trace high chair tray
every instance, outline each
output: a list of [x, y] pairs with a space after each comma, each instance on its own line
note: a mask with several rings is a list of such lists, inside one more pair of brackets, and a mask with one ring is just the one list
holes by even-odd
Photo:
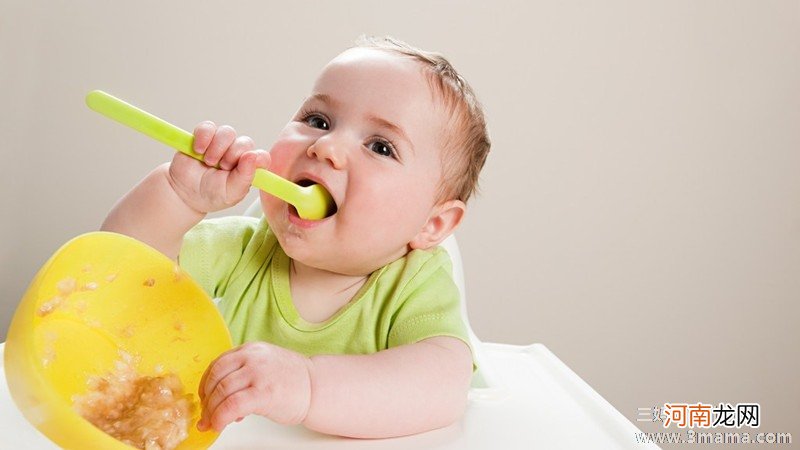
[[[260, 417], [252, 416], [228, 426], [211, 448], [215, 450], [296, 449], [403, 449], [414, 448], [465, 449], [658, 449], [655, 444], [637, 444], [635, 440], [636, 427], [572, 371], [543, 345], [517, 346], [481, 342], [481, 366], [484, 376], [481, 387], [474, 387], [470, 390], [467, 410], [459, 422], [448, 427], [408, 437], [374, 440], [358, 440], [328, 436], [310, 431], [301, 426], [285, 427]], [[3, 370], [0, 375], [0, 449], [58, 449], [55, 445], [25, 420], [11, 400]], [[0, 344], [0, 366], [4, 346]]]

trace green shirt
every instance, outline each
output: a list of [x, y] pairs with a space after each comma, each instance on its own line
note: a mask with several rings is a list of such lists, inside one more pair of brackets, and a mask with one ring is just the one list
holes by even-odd
[[322, 323], [310, 323], [301, 318], [292, 302], [289, 277], [290, 259], [283, 251], [264, 218], [232, 216], [202, 221], [186, 234], [179, 258], [180, 264], [212, 298], [219, 299], [218, 306], [227, 324], [236, 345], [251, 341], [266, 341], [309, 356], [317, 354], [367, 354], [437, 336], [450, 336], [460, 339], [469, 345], [466, 329], [460, 315], [460, 295], [451, 275], [451, 261], [446, 251], [440, 247], [428, 251], [413, 250], [403, 257], [373, 272], [353, 298], [332, 317]]

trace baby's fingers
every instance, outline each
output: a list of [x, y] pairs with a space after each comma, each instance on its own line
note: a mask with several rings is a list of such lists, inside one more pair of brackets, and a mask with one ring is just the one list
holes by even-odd
[[214, 136], [216, 129], [216, 124], [211, 121], [202, 121], [194, 129], [193, 136], [194, 134], [193, 149], [196, 153], [202, 154], [206, 151]]
[[211, 363], [202, 376], [200, 381], [198, 393], [202, 402], [207, 403], [207, 398], [216, 388], [218, 383], [232, 373], [235, 372], [244, 366], [245, 361], [242, 357], [238, 347], [224, 353]]
[[212, 167], [218, 164], [228, 149], [234, 142], [236, 138], [236, 132], [231, 126], [224, 125], [217, 128], [216, 132], [207, 147], [204, 154], [204, 160], [205, 164]]
[[252, 150], [255, 148], [255, 143], [249, 136], [238, 136], [231, 146], [225, 152], [219, 164], [220, 168], [228, 171], [234, 168], [237, 164], [242, 154]]
[[203, 399], [202, 404], [201, 418], [204, 423], [208, 424], [213, 413], [226, 398], [236, 392], [248, 388], [250, 384], [250, 380], [245, 369], [238, 369], [222, 378], [208, 395]]
[[254, 388], [248, 388], [234, 393], [224, 399], [215, 410], [211, 412], [206, 421], [201, 421], [198, 425], [202, 432], [204, 426], [209, 426], [217, 431], [221, 431], [229, 424], [239, 418], [254, 413], [258, 407], [258, 394]]
[[236, 167], [229, 175], [227, 183], [227, 188], [228, 198], [240, 198], [248, 193], [254, 177], [256, 168], [268, 168], [270, 164], [271, 160], [270, 154], [263, 150], [254, 150], [243, 154], [240, 158]]

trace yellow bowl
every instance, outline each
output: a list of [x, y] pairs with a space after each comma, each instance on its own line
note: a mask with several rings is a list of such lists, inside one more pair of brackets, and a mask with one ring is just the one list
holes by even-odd
[[96, 232], [80, 236], [68, 242], [52, 256], [35, 277], [18, 307], [12, 320], [5, 345], [5, 371], [10, 392], [16, 404], [27, 419], [56, 444], [67, 449], [99, 448], [112, 450], [133, 448], [105, 434], [73, 410], [73, 396], [85, 394], [89, 377], [111, 373], [122, 350], [138, 358], [136, 369], [142, 376], [175, 372], [196, 402], [188, 437], [177, 449], [207, 448], [217, 437], [217, 432], [197, 432], [196, 423], [199, 418], [198, 386], [204, 370], [218, 355], [232, 347], [231, 338], [222, 318], [205, 292], [169, 258], [135, 239], [114, 233]]

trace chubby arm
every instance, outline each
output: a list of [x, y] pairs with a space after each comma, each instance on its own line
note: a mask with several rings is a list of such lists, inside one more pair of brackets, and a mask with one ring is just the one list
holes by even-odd
[[206, 213], [192, 209], [181, 198], [172, 186], [169, 174], [170, 163], [158, 167], [154, 170], [116, 203], [101, 226], [101, 230], [121, 233], [137, 239], [160, 251], [173, 259], [177, 258], [184, 234], [205, 217]]
[[320, 355], [309, 358], [283, 348], [262, 342], [246, 344], [222, 355], [209, 367], [200, 383], [200, 396], [203, 404], [202, 415], [198, 428], [221, 430], [230, 423], [252, 413], [263, 415], [281, 424], [304, 424], [307, 428], [327, 434], [361, 438], [382, 438], [414, 434], [450, 425], [464, 413], [472, 370], [472, 361], [469, 347], [459, 339], [448, 337], [434, 337], [416, 343], [393, 348], [369, 355]]
[[309, 428], [324, 433], [363, 438], [393, 437], [417, 433], [447, 426], [456, 421], [464, 412], [472, 371], [472, 360], [469, 348], [460, 340], [450, 337], [434, 337], [412, 344], [393, 348], [371, 355], [313, 356], [311, 374], [311, 403], [303, 425]]
[[177, 258], [184, 234], [205, 217], [207, 213], [227, 208], [241, 201], [248, 192], [257, 167], [268, 167], [270, 160], [269, 154], [262, 150], [253, 150], [255, 143], [247, 136], [237, 136], [234, 129], [228, 126], [217, 127], [213, 122], [206, 121], [197, 125], [194, 131], [193, 149], [204, 156], [204, 164], [180, 153], [176, 153], [171, 163], [159, 166], [121, 199], [115, 205], [102, 225], [101, 230], [126, 234], [150, 245], [173, 259]]

